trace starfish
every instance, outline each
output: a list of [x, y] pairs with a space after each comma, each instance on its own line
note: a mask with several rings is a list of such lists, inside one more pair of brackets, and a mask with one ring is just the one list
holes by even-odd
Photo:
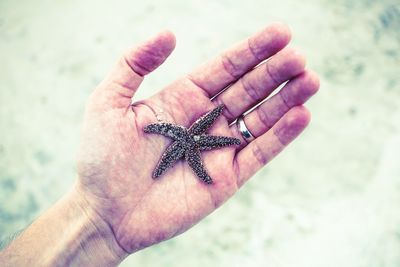
[[201, 157], [201, 151], [210, 150], [232, 145], [239, 145], [241, 140], [231, 137], [207, 135], [206, 132], [221, 114], [224, 107], [224, 105], [220, 105], [202, 116], [197, 120], [188, 128], [182, 126], [169, 123], [153, 123], [143, 128], [145, 133], [159, 134], [172, 139], [173, 143], [168, 146], [157, 165], [152, 175], [153, 179], [160, 177], [164, 172], [170, 168], [179, 160], [184, 158], [193, 171], [199, 178], [201, 180], [207, 184], [211, 184], [214, 182], [207, 172]]

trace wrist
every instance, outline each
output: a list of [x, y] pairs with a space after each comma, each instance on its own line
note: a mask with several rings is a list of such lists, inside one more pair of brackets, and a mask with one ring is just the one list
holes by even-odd
[[118, 244], [111, 228], [88, 204], [83, 196], [74, 188], [58, 202], [54, 208], [57, 210], [64, 226], [60, 231], [59, 242], [53, 253], [48, 257], [50, 266], [64, 265], [63, 262], [67, 265], [98, 266], [116, 266], [128, 255]]
[[87, 205], [83, 196], [74, 188], [28, 227], [27, 229], [4, 250], [0, 252], [0, 266], [117, 266], [128, 254], [117, 244], [112, 230], [107, 223], [103, 220]]

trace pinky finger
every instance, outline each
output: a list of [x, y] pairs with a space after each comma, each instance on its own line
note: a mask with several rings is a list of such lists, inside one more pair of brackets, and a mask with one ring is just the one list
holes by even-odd
[[268, 131], [254, 140], [236, 154], [234, 164], [236, 164], [235, 168], [237, 171], [237, 184], [241, 186], [260, 169], [269, 162], [277, 155], [306, 128], [310, 120], [310, 112], [303, 106], [297, 106], [292, 108]]

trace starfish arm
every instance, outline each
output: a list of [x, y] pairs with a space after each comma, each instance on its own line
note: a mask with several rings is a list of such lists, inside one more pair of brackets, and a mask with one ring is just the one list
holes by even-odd
[[215, 121], [221, 114], [224, 107], [224, 105], [219, 105], [219, 106], [212, 110], [207, 113], [194, 122], [190, 128], [189, 129], [189, 133], [196, 135], [199, 135], [205, 133], [211, 126]]
[[204, 164], [201, 158], [201, 156], [200, 152], [197, 148], [193, 148], [195, 149], [187, 150], [185, 154], [185, 158], [188, 164], [196, 175], [197, 175], [199, 179], [208, 184], [212, 184], [213, 182], [211, 178], [208, 174], [204, 166]]
[[159, 177], [160, 176], [167, 170], [174, 165], [175, 162], [182, 158], [185, 154], [185, 150], [180, 142], [174, 142], [169, 146], [167, 147], [155, 169], [153, 173], [153, 177], [154, 179]]
[[225, 146], [238, 145], [241, 143], [239, 139], [231, 137], [220, 136], [216, 136], [202, 135], [204, 136], [200, 136], [200, 138], [196, 143], [201, 151], [208, 150], [225, 147]]
[[143, 129], [145, 133], [149, 133], [158, 134], [171, 138], [176, 141], [181, 140], [181, 138], [187, 135], [187, 131], [184, 127], [177, 125], [176, 125], [169, 123], [154, 123], [148, 125]]

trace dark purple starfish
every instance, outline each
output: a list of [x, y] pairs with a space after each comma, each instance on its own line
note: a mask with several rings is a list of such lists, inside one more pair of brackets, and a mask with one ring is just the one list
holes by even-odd
[[211, 178], [208, 174], [205, 168], [202, 160], [200, 151], [209, 150], [232, 145], [240, 145], [240, 140], [236, 138], [221, 136], [214, 136], [205, 134], [222, 112], [224, 106], [220, 105], [207, 113], [194, 122], [189, 129], [182, 126], [176, 125], [169, 123], [155, 123], [144, 127], [144, 132], [147, 133], [159, 134], [170, 138], [175, 141], [166, 149], [153, 173], [153, 178], [156, 178], [160, 176], [176, 162], [181, 159], [184, 158], [195, 174], [205, 183], [210, 184], [213, 182]]

